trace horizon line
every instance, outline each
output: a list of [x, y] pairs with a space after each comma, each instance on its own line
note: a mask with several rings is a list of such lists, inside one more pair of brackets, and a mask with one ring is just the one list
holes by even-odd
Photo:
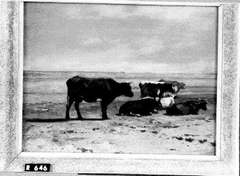
[[111, 71], [90, 71], [74, 70], [45, 70], [29, 69], [23, 69], [23, 71], [34, 71], [45, 72], [43, 71], [48, 72], [93, 72], [108, 73], [122, 73], [135, 74], [139, 73], [152, 74], [217, 74], [217, 72], [204, 72], [206, 73], [198, 72], [172, 72], [168, 73], [158, 72], [134, 72], [118, 71], [117, 72]]

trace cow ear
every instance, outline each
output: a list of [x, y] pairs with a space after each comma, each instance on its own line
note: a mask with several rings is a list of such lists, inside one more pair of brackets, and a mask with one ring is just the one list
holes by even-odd
[[203, 99], [199, 98], [199, 100], [198, 101], [202, 103], [206, 103], [207, 102]]
[[179, 83], [175, 81], [172, 83], [173, 86], [177, 86], [178, 84]]

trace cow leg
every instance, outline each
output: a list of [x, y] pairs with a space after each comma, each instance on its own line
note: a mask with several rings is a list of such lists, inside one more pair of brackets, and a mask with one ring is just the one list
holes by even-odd
[[107, 102], [103, 101], [101, 101], [101, 105], [102, 115], [102, 119], [108, 119], [107, 112], [107, 106], [108, 106]]
[[75, 103], [75, 108], [77, 112], [78, 119], [83, 119], [80, 112], [79, 108], [80, 100], [76, 100]]
[[68, 121], [70, 118], [69, 111], [71, 106], [74, 101], [74, 99], [73, 99], [68, 96], [67, 99], [66, 112], [66, 116], [65, 117]]

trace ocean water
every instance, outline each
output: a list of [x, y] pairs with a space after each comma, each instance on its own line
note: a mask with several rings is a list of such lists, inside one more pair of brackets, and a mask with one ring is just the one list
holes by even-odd
[[217, 81], [216, 78], [216, 74], [187, 74], [183, 73], [179, 74], [167, 74], [145, 73], [130, 73], [120, 72], [116, 73], [110, 72], [83, 72], [61, 71], [23, 71], [23, 91], [24, 96], [23, 103], [29, 104], [30, 103], [38, 103], [47, 102], [58, 103], [62, 103], [66, 102], [67, 90], [66, 81], [70, 78], [77, 75], [85, 77], [91, 77], [95, 78], [100, 77], [109, 77], [119, 82], [131, 81], [132, 89], [135, 95], [134, 97], [135, 99], [139, 98], [140, 92], [139, 86], [138, 86], [141, 81], [157, 81], [161, 79], [172, 80], [185, 83], [186, 85], [186, 89], [180, 91], [181, 94], [216, 94], [216, 85]]

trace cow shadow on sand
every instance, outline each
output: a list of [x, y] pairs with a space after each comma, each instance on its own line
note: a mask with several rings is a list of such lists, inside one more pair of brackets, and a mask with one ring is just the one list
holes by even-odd
[[61, 122], [76, 121], [105, 121], [110, 119], [95, 118], [87, 118], [79, 119], [75, 118], [67, 120], [67, 119], [58, 118], [52, 119], [46, 119], [37, 118], [33, 119], [26, 119], [23, 121], [28, 122], [34, 122], [45, 123], [50, 122], [48, 123]]

